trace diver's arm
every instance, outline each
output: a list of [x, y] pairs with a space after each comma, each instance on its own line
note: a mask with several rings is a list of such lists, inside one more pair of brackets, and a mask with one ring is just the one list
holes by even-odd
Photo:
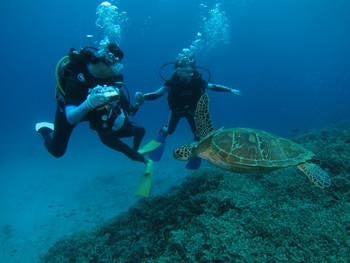
[[90, 110], [87, 106], [85, 102], [82, 103], [82, 104], [78, 106], [72, 105], [67, 105], [65, 108], [66, 116], [68, 123], [72, 125], [76, 124], [82, 120]]
[[162, 86], [162, 87], [157, 90], [157, 91], [150, 93], [144, 94], [144, 99], [147, 100], [155, 100], [157, 99], [166, 93], [170, 90], [170, 87], [168, 86]]
[[137, 106], [137, 107], [143, 104], [144, 102], [144, 100], [155, 100], [162, 96], [163, 94], [167, 93], [170, 89], [170, 87], [163, 85], [161, 88], [154, 92], [150, 93], [144, 94], [140, 92], [136, 92], [135, 94], [135, 98], [136, 102], [135, 106]]
[[119, 102], [121, 107], [128, 115], [133, 116], [136, 114], [139, 108], [140, 103], [136, 103], [135, 105], [131, 105], [129, 101], [126, 97], [124, 93], [121, 90], [120, 92], [120, 97]]
[[208, 83], [207, 88], [214, 91], [218, 91], [227, 92], [237, 95], [241, 95], [241, 92], [239, 90], [230, 88], [225, 86], [216, 84]]
[[98, 92], [100, 91], [102, 87], [100, 86], [96, 86], [96, 87], [92, 89], [86, 100], [81, 104], [79, 106], [73, 105], [66, 105], [65, 107], [66, 117], [68, 122], [72, 125], [76, 124], [82, 120], [90, 110], [92, 110], [99, 106], [104, 104], [107, 100], [104, 94]]

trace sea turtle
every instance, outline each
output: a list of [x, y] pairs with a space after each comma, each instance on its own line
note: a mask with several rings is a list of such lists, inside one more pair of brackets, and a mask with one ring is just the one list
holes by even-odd
[[330, 176], [316, 164], [316, 160], [312, 159], [314, 154], [299, 144], [278, 136], [261, 130], [246, 128], [239, 128], [221, 129], [214, 131], [209, 112], [209, 98], [207, 94], [203, 94], [198, 102], [195, 115], [195, 121], [199, 136], [201, 139], [199, 142], [180, 146], [174, 152], [174, 158], [185, 161], [200, 157], [221, 168], [232, 172], [245, 174], [252, 173], [262, 173], [272, 171], [290, 166], [296, 166], [316, 185], [323, 188], [330, 186], [331, 182]]

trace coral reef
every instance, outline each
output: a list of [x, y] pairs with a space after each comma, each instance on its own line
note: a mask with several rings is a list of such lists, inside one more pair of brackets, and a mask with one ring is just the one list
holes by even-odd
[[328, 130], [314, 131], [293, 139], [316, 153], [316, 157], [322, 161], [322, 166], [332, 174], [333, 183], [331, 187], [323, 189], [316, 187], [297, 169], [293, 167], [266, 174], [243, 175], [226, 172], [217, 168], [203, 168], [189, 175], [184, 182], [163, 195], [141, 200], [127, 211], [93, 229], [65, 238], [52, 247], [47, 254], [42, 256], [40, 262], [89, 262], [93, 263], [112, 262], [128, 262], [132, 263], [143, 262], [350, 262], [350, 182], [349, 177], [350, 147], [349, 130], [329, 129]]

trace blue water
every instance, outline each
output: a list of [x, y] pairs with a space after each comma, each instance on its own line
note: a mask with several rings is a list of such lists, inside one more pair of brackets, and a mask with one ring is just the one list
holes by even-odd
[[[320, 127], [335, 121], [349, 117], [350, 107], [347, 102], [349, 97], [350, 39], [348, 32], [350, 27], [350, 4], [347, 0], [327, 1], [274, 1], [220, 1], [228, 19], [230, 38], [230, 44], [221, 44], [207, 54], [200, 54], [197, 58], [198, 64], [211, 70], [213, 82], [241, 89], [243, 97], [226, 96], [221, 94], [212, 94], [212, 114], [218, 125], [233, 126], [247, 126], [265, 129], [288, 136], [293, 129], [306, 130]], [[56, 61], [68, 52], [71, 47], [77, 48], [100, 41], [102, 31], [95, 26], [97, 1], [22, 1], [17, 4], [7, 1], [2, 11], [1, 21], [2, 29], [2, 87], [7, 90], [16, 91], [15, 106], [12, 98], [1, 104], [2, 112], [10, 107], [12, 113], [1, 117], [15, 127], [20, 119], [29, 126], [38, 119], [52, 119], [54, 104], [52, 97], [54, 83], [53, 72]], [[123, 29], [121, 46], [126, 54], [124, 76], [132, 94], [137, 90], [145, 92], [154, 90], [161, 86], [162, 82], [157, 73], [159, 67], [164, 63], [173, 61], [182, 48], [189, 46], [195, 35], [200, 30], [199, 1], [135, 1], [119, 1], [119, 9], [127, 12], [129, 20]], [[164, 112], [167, 108], [164, 102], [144, 105], [141, 123], [148, 128], [162, 125], [167, 121], [167, 117], [152, 120], [146, 117], [148, 112], [164, 106]], [[212, 1], [202, 1], [209, 7], [213, 6]], [[94, 39], [86, 38], [86, 34], [94, 34]]]
[[[125, 68], [123, 73], [132, 97], [135, 91], [150, 92], [159, 88], [163, 82], [158, 75], [158, 69], [165, 63], [173, 61], [182, 49], [189, 46], [202, 26], [199, 4], [205, 4], [209, 9], [219, 2], [226, 15], [230, 39], [229, 43], [219, 43], [210, 50], [197, 54], [197, 64], [211, 70], [211, 82], [238, 89], [242, 92], [242, 97], [209, 91], [211, 112], [215, 127], [229, 127], [242, 126], [262, 129], [288, 137], [314, 129], [326, 127], [340, 121], [348, 121], [350, 116], [350, 2], [346, 0], [284, 0], [225, 0], [219, 1], [163, 0], [120, 0], [117, 4], [120, 11], [125, 11], [129, 19], [123, 26], [120, 46], [125, 52]], [[48, 156], [33, 129], [35, 123], [39, 121], [53, 121], [55, 109], [54, 90], [55, 83], [53, 71], [57, 61], [68, 52], [71, 47], [79, 48], [88, 45], [97, 45], [104, 33], [95, 26], [96, 10], [101, 1], [66, 0], [38, 1], [15, 1], [2, 2], [0, 21], [1, 42], [1, 85], [2, 97], [0, 105], [2, 126], [0, 133], [3, 140], [0, 153], [1, 179], [7, 181], [10, 174], [4, 170], [12, 161], [26, 173], [13, 172], [19, 182], [29, 173], [35, 177], [41, 162], [28, 169], [20, 163], [26, 158], [26, 163], [35, 163], [41, 158], [48, 158], [50, 164], [55, 165], [55, 160]], [[155, 137], [160, 127], [167, 123], [169, 112], [165, 97], [153, 102], [145, 102], [138, 114], [133, 120], [147, 129], [147, 138]], [[71, 155], [80, 145], [77, 141], [85, 143], [90, 140], [103, 149], [93, 132], [87, 131], [88, 127], [84, 126], [75, 132], [69, 150]], [[189, 127], [185, 121], [180, 123], [173, 140], [178, 144], [191, 139]], [[3, 194], [0, 198], [5, 205], [9, 197]], [[92, 150], [85, 144], [81, 154]], [[3, 219], [1, 223], [12, 223]], [[95, 37], [87, 38], [88, 33]]]

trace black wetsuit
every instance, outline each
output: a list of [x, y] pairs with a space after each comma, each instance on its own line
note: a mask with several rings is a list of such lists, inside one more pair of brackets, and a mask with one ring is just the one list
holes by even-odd
[[[167, 129], [167, 134], [172, 134], [175, 130], [179, 121], [182, 117], [186, 118], [190, 126], [192, 132], [194, 136], [194, 140], [198, 140], [195, 123], [194, 119], [196, 106], [202, 94], [204, 94], [205, 90], [207, 86], [207, 82], [203, 80], [200, 74], [195, 70], [191, 80], [189, 82], [181, 81], [175, 73], [172, 78], [164, 83], [164, 87], [165, 86], [171, 87], [168, 93], [168, 104], [171, 111], [171, 114]], [[158, 98], [159, 96], [151, 94], [153, 95], [145, 95], [145, 100], [153, 100]]]
[[[72, 61], [64, 69], [61, 79], [61, 84], [65, 91], [64, 102], [59, 101], [56, 112], [55, 119], [54, 129], [52, 137], [50, 131], [46, 128], [40, 130], [43, 137], [46, 148], [54, 157], [61, 157], [65, 153], [70, 136], [75, 126], [68, 123], [64, 109], [66, 105], [79, 105], [85, 101], [89, 93], [89, 89], [91, 89], [98, 85], [116, 86], [116, 82], [124, 81], [121, 74], [113, 77], [104, 79], [96, 78], [89, 73], [87, 66], [91, 57], [91, 52], [86, 52], [86, 56]], [[132, 107], [122, 91], [120, 89], [120, 96], [119, 103], [105, 105], [93, 110], [89, 111], [82, 121], [89, 121], [90, 127], [98, 132], [99, 137], [104, 144], [113, 149], [122, 152], [131, 159], [142, 162], [146, 161], [144, 157], [137, 152], [146, 130], [142, 127], [134, 126], [128, 119], [127, 114], [132, 115], [136, 114], [137, 108]], [[112, 128], [114, 121], [121, 112], [123, 110], [125, 114], [125, 120], [123, 125], [118, 131], [113, 131]], [[134, 137], [132, 149], [118, 138], [132, 137]]]

